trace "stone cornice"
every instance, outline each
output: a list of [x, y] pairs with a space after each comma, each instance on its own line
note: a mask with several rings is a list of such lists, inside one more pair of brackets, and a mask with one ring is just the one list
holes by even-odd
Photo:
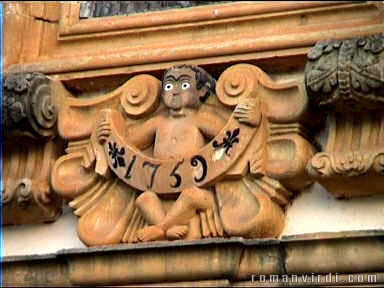
[[[184, 241], [118, 245], [89, 248], [63, 250], [51, 255], [22, 256], [8, 257], [4, 258], [5, 266], [4, 276], [5, 284], [38, 285], [46, 282], [52, 285], [104, 285], [151, 284], [158, 283], [163, 285], [174, 282], [183, 281], [194, 281], [214, 279], [230, 279], [233, 286], [242, 281], [251, 281], [252, 275], [319, 274], [337, 273], [342, 277], [343, 273], [361, 273], [376, 274], [378, 278], [377, 284], [382, 282], [380, 272], [384, 264], [383, 249], [383, 231], [353, 231], [340, 233], [329, 233], [313, 235], [299, 235], [278, 240], [273, 239], [257, 240], [246, 240], [241, 238], [221, 239], [208, 239], [196, 241]], [[49, 270], [40, 270], [42, 260], [50, 265]], [[345, 254], [356, 246], [360, 247], [355, 254]], [[56, 273], [62, 273], [60, 277], [55, 277]], [[154, 267], [164, 267], [164, 269], [155, 269]], [[19, 275], [31, 275], [26, 278]], [[359, 263], [359, 265], [352, 265], [349, 263]]]
[[[9, 71], [16, 72], [38, 71], [49, 75], [53, 74], [62, 75], [62, 79], [75, 76], [63, 74], [82, 72], [81, 78], [90, 73], [95, 74], [90, 70], [99, 70], [96, 74], [105, 75], [102, 69], [123, 69], [117, 73], [125, 73], [138, 65], [143, 69], [148, 65], [165, 63], [169, 65], [177, 61], [193, 60], [196, 65], [217, 63], [218, 57], [224, 57], [227, 62], [235, 55], [247, 58], [246, 54], [253, 53], [252, 58], [267, 59], [278, 51], [283, 51], [294, 57], [299, 53], [303, 58], [313, 44], [325, 37], [333, 39], [380, 33], [384, 27], [376, 4], [371, 3], [331, 2], [296, 3], [287, 2], [283, 3], [228, 3], [191, 8], [175, 13], [171, 10], [124, 17], [107, 17], [103, 25], [99, 25], [99, 20], [92, 19], [78, 20], [79, 4], [63, 4], [60, 25], [52, 24], [51, 28], [58, 29], [59, 39], [53, 34], [44, 47], [40, 47], [37, 57], [8, 68]], [[358, 19], [354, 16], [358, 10], [362, 17]], [[117, 43], [113, 48], [108, 45], [113, 40]], [[153, 44], [149, 35], [157, 39]], [[261, 27], [256, 31], [250, 27]], [[336, 13], [340, 18], [333, 18]], [[230, 32], [226, 27], [230, 25]], [[127, 70], [123, 67], [132, 67]]]

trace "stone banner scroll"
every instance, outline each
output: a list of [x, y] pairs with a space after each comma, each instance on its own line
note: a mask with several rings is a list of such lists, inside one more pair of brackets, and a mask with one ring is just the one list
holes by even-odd
[[244, 63], [228, 67], [216, 81], [204, 68], [192, 65], [178, 65], [165, 70], [161, 81], [150, 75], [137, 75], [112, 92], [93, 99], [77, 99], [69, 94], [66, 98], [66, 107], [60, 115], [60, 132], [69, 142], [66, 155], [57, 160], [52, 171], [51, 181], [55, 191], [70, 201], [69, 205], [78, 217], [78, 236], [87, 246], [183, 239], [188, 240], [212, 237], [243, 237], [247, 238], [278, 237], [284, 226], [284, 208], [294, 194], [311, 183], [304, 173], [307, 162], [315, 154], [312, 145], [302, 136], [307, 134], [302, 126], [307, 122], [307, 99], [299, 81], [277, 83], [258, 67]]
[[107, 140], [103, 144], [109, 167], [123, 182], [139, 190], [143, 191], [150, 190], [158, 194], [169, 193], [175, 193], [196, 186], [201, 187], [209, 185], [228, 170], [244, 152], [248, 146], [257, 128], [246, 125], [239, 122], [232, 116], [221, 132], [197, 153], [183, 158], [177, 159], [163, 160], [147, 156], [126, 141], [120, 131], [125, 131], [119, 126], [123, 125], [123, 119], [120, 113], [115, 110], [108, 109], [103, 111], [105, 119], [111, 123], [111, 133]]

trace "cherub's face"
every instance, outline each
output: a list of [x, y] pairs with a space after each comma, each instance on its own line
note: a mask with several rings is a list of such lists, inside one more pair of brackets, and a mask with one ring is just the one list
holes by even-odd
[[186, 107], [193, 108], [197, 108], [199, 104], [199, 97], [197, 87], [195, 72], [188, 68], [176, 68], [168, 71], [164, 78], [163, 85], [162, 96], [164, 103], [166, 107], [172, 110], [180, 110]]

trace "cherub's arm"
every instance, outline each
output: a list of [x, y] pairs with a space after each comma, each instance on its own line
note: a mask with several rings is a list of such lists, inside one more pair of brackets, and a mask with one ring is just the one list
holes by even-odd
[[135, 124], [127, 127], [126, 133], [126, 137], [125, 137], [127, 141], [128, 142], [133, 145], [140, 150], [143, 150], [147, 148], [151, 145], [153, 144], [155, 138], [156, 130], [158, 119], [158, 117], [154, 117], [144, 122], [139, 124]]
[[[96, 160], [95, 172], [108, 178], [109, 171], [105, 153], [102, 146], [108, 138], [111, 133], [111, 124], [106, 118], [105, 112], [103, 118], [102, 116], [96, 126], [96, 133], [92, 134], [90, 143], [85, 152], [82, 166], [89, 169]], [[157, 117], [145, 121], [147, 122], [139, 124], [128, 126], [126, 130], [122, 133], [125, 140], [140, 150], [144, 150], [152, 144], [156, 133], [156, 129], [158, 121]]]
[[197, 123], [198, 127], [203, 134], [205, 136], [210, 139], [214, 138], [217, 134], [218, 135], [222, 128], [225, 126], [226, 122], [222, 117], [215, 113], [209, 113], [206, 111], [202, 112], [199, 112], [196, 117], [197, 117]]
[[[157, 124], [159, 120], [157, 116], [148, 120], [143, 123], [138, 124], [134, 124], [127, 127], [123, 134], [126, 141], [141, 150], [146, 149], [153, 143], [156, 131]], [[108, 138], [111, 132], [111, 127], [109, 121], [102, 117], [97, 125], [96, 132], [96, 137], [101, 145]]]

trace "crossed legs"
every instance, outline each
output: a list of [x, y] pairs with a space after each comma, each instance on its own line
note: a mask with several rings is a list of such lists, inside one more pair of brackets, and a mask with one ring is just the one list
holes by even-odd
[[[165, 214], [161, 201], [156, 194], [150, 191], [146, 191], [139, 196], [136, 201], [137, 206], [150, 226], [141, 229], [136, 233], [136, 241], [150, 241], [167, 239], [172, 240], [184, 238], [189, 230], [189, 225], [191, 221], [196, 224], [199, 220], [196, 212], [200, 212], [203, 236], [206, 237], [210, 235], [215, 236], [222, 236], [223, 232], [220, 221], [214, 201], [213, 193], [210, 191], [196, 187], [183, 190], [167, 214]], [[196, 231], [189, 231], [195, 233], [196, 235]]]

